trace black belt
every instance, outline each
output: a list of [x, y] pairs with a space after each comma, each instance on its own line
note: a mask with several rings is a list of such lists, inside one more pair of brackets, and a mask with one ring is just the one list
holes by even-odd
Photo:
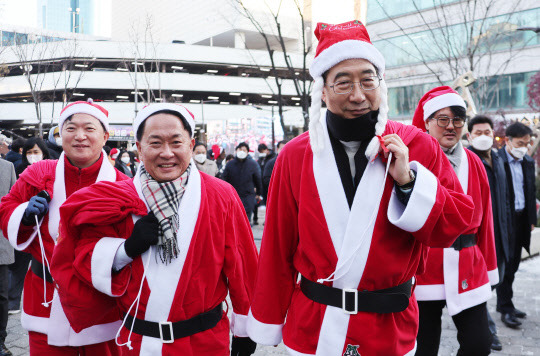
[[359, 291], [355, 289], [340, 289], [313, 282], [302, 276], [300, 287], [305, 296], [315, 302], [340, 308], [346, 313], [351, 314], [357, 314], [358, 311], [380, 313], [389, 313], [400, 312], [404, 310], [408, 307], [411, 294], [412, 283], [411, 279], [397, 286], [385, 289], [372, 291]]
[[[211, 329], [217, 325], [222, 318], [222, 303], [211, 310], [200, 314], [189, 319], [176, 322], [153, 322], [140, 319], [135, 319], [135, 323], [133, 327], [133, 332], [144, 336], [148, 336], [161, 339], [162, 343], [173, 343], [175, 339], [177, 339], [193, 335], [200, 332]], [[129, 314], [126, 319], [125, 328], [130, 329], [134, 318]]]
[[453, 248], [458, 251], [462, 250], [463, 248], [475, 246], [477, 243], [476, 235], [474, 234], [469, 234], [465, 235], [460, 235], [455, 241], [452, 245]]
[[34, 274], [42, 279], [44, 279], [49, 283], [53, 283], [53, 279], [47, 267], [45, 267], [45, 278], [44, 278], [43, 273], [43, 265], [36, 259], [32, 256], [31, 261], [31, 269]]

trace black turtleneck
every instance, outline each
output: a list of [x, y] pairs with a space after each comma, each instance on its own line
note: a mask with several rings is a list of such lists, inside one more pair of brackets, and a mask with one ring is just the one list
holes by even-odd
[[[350, 209], [354, 199], [355, 193], [368, 162], [365, 152], [369, 143], [374, 136], [375, 130], [375, 124], [377, 123], [378, 111], [373, 111], [359, 117], [351, 119], [346, 119], [327, 110], [327, 114], [326, 119], [329, 135], [337, 166]], [[353, 180], [348, 156], [345, 149], [340, 141], [350, 142], [351, 141], [361, 141], [360, 146], [354, 157], [356, 173]]]

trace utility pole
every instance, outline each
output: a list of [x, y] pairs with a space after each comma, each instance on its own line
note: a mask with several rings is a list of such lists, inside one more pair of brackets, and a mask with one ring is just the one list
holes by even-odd
[[137, 53], [135, 50], [134, 58], [135, 76], [134, 75], [135, 81], [134, 79], [135, 89], [135, 93], [134, 102], [135, 108], [134, 106], [135, 117], [137, 116], [138, 112], [138, 91], [137, 78], [138, 66], [137, 57]]

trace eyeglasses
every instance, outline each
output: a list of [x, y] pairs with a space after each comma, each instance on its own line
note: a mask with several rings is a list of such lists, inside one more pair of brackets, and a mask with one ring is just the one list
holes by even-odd
[[453, 126], [457, 128], [460, 128], [464, 126], [465, 122], [465, 118], [458, 117], [454, 117], [453, 119], [447, 116], [441, 115], [434, 118], [433, 119], [437, 121], [437, 125], [444, 128], [448, 126], [449, 126], [450, 121], [452, 121]]
[[354, 84], [360, 84], [360, 86], [363, 90], [368, 91], [376, 89], [380, 86], [380, 80], [382, 79], [377, 76], [370, 76], [365, 78], [358, 82], [346, 81], [339, 81], [330, 86], [336, 94], [341, 95], [350, 93], [353, 90]]

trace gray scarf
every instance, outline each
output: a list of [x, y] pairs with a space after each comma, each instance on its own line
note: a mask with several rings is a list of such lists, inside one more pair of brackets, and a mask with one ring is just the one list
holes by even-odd
[[447, 157], [451, 164], [456, 174], [458, 174], [461, 162], [463, 151], [461, 140], [460, 139], [456, 145], [449, 149], [443, 149], [443, 151]]
[[178, 212], [180, 201], [185, 191], [189, 176], [191, 164], [177, 180], [166, 182], [158, 182], [147, 172], [143, 164], [141, 164], [140, 176], [142, 191], [146, 201], [151, 210], [159, 221], [160, 229], [158, 236], [159, 240], [158, 245], [158, 253], [163, 263], [167, 264], [171, 262], [173, 258], [178, 257], [179, 251], [177, 243], [176, 233], [179, 227]]

